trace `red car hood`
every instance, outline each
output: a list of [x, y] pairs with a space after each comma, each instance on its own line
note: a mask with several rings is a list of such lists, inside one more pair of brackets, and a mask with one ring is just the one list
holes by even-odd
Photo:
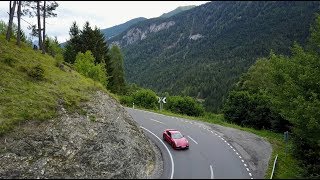
[[183, 137], [183, 138], [178, 139], [174, 139], [174, 140], [176, 144], [176, 146], [184, 146], [188, 145], [188, 143], [187, 139]]

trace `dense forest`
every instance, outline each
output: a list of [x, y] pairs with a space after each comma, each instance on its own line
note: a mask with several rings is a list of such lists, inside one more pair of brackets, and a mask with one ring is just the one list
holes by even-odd
[[[303, 46], [306, 42], [309, 32], [310, 23], [314, 21], [314, 13], [319, 11], [320, 2], [309, 2], [289, 1], [273, 2], [269, 1], [239, 2], [234, 1], [230, 2], [211, 2], [165, 19], [155, 18], [139, 22], [119, 35], [109, 40], [110, 44], [118, 42], [124, 54], [125, 78], [130, 83], [135, 83], [143, 87], [151, 89], [159, 93], [167, 92], [171, 95], [187, 95], [205, 100], [204, 104], [207, 110], [215, 112], [221, 112], [222, 105], [228, 92], [239, 78], [242, 73], [247, 71], [257, 58], [267, 56], [271, 49], [276, 53], [287, 55], [290, 53], [290, 48], [295, 40]], [[144, 32], [154, 25], [158, 25], [172, 21], [174, 25], [155, 33], [149, 33], [146, 38], [138, 37], [134, 43], [129, 44], [123, 40], [129, 32]]]
[[320, 178], [320, 143], [320, 123], [320, 85], [319, 87], [320, 77], [320, 16], [317, 14], [317, 19], [310, 29], [310, 36], [304, 49], [298, 42], [293, 45], [289, 56], [276, 54], [271, 52], [268, 57], [259, 59], [249, 70], [247, 73], [243, 74], [236, 86], [229, 94], [227, 101], [224, 108], [225, 119], [230, 122], [259, 129], [267, 129], [279, 132], [289, 131], [293, 139], [295, 156], [301, 161], [302, 167], [304, 167], [303, 177], [316, 178]]

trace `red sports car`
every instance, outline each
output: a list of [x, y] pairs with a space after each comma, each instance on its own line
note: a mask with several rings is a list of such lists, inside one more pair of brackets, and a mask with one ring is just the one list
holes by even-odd
[[168, 142], [174, 149], [188, 149], [189, 147], [189, 143], [187, 139], [177, 130], [173, 129], [166, 129], [163, 133], [163, 140]]

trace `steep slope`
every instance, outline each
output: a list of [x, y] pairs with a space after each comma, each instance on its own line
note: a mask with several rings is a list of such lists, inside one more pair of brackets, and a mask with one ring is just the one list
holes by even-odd
[[289, 48], [295, 39], [303, 45], [306, 40], [310, 23], [313, 22], [315, 12], [319, 12], [319, 2], [283, 1], [279, 2], [265, 1], [232, 1], [222, 2], [214, 1], [194, 8], [165, 19], [155, 18], [138, 23], [116, 37], [112, 38], [109, 42], [120, 45], [125, 56], [125, 68], [127, 81], [161, 92], [167, 91], [171, 94], [181, 94], [189, 95], [205, 100], [205, 104], [208, 110], [219, 111], [227, 93], [242, 73], [246, 71], [259, 57], [267, 56], [272, 48], [275, 53], [289, 54]]
[[179, 13], [193, 8], [197, 6], [194, 5], [191, 5], [187, 6], [182, 6], [178, 7], [175, 9], [167, 13], [162, 14], [160, 17], [162, 18], [166, 18], [170, 17]]
[[147, 19], [148, 18], [140, 17], [138, 18], [136, 18], [128, 21], [122, 24], [117, 25], [109, 28], [103, 29], [101, 29], [101, 31], [104, 35], [106, 39], [107, 40], [121, 33], [131, 26], [139, 22]]
[[47, 55], [42, 55], [40, 51], [35, 51], [23, 44], [22, 48], [18, 48], [13, 41], [9, 43], [0, 35], [0, 158], [0, 177], [5, 178], [109, 178], [151, 178], [155, 165], [154, 146], [147, 139], [143, 132], [119, 103], [108, 95], [103, 87], [89, 79], [85, 78], [66, 65], [58, 62], [53, 58]]

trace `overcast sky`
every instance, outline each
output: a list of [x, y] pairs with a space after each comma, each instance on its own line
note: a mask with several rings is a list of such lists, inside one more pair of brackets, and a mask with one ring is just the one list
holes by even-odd
[[[73, 21], [76, 21], [82, 30], [82, 28], [85, 21], [89, 21], [91, 27], [97, 26], [98, 28], [103, 29], [117, 25], [138, 17], [153, 18], [173, 10], [179, 6], [194, 5], [200, 5], [210, 1], [57, 1], [59, 6], [55, 12], [57, 13], [57, 17], [47, 18], [47, 23], [46, 27], [48, 36], [52, 37], [57, 36], [60, 43], [69, 39], [69, 29]], [[0, 19], [8, 23], [8, 17], [9, 1], [0, 1]], [[31, 31], [27, 29], [28, 23], [22, 20], [21, 23], [22, 28], [28, 35]], [[29, 18], [25, 16], [21, 17], [32, 24], [36, 24], [36, 18]], [[17, 23], [16, 18], [13, 22]]]

